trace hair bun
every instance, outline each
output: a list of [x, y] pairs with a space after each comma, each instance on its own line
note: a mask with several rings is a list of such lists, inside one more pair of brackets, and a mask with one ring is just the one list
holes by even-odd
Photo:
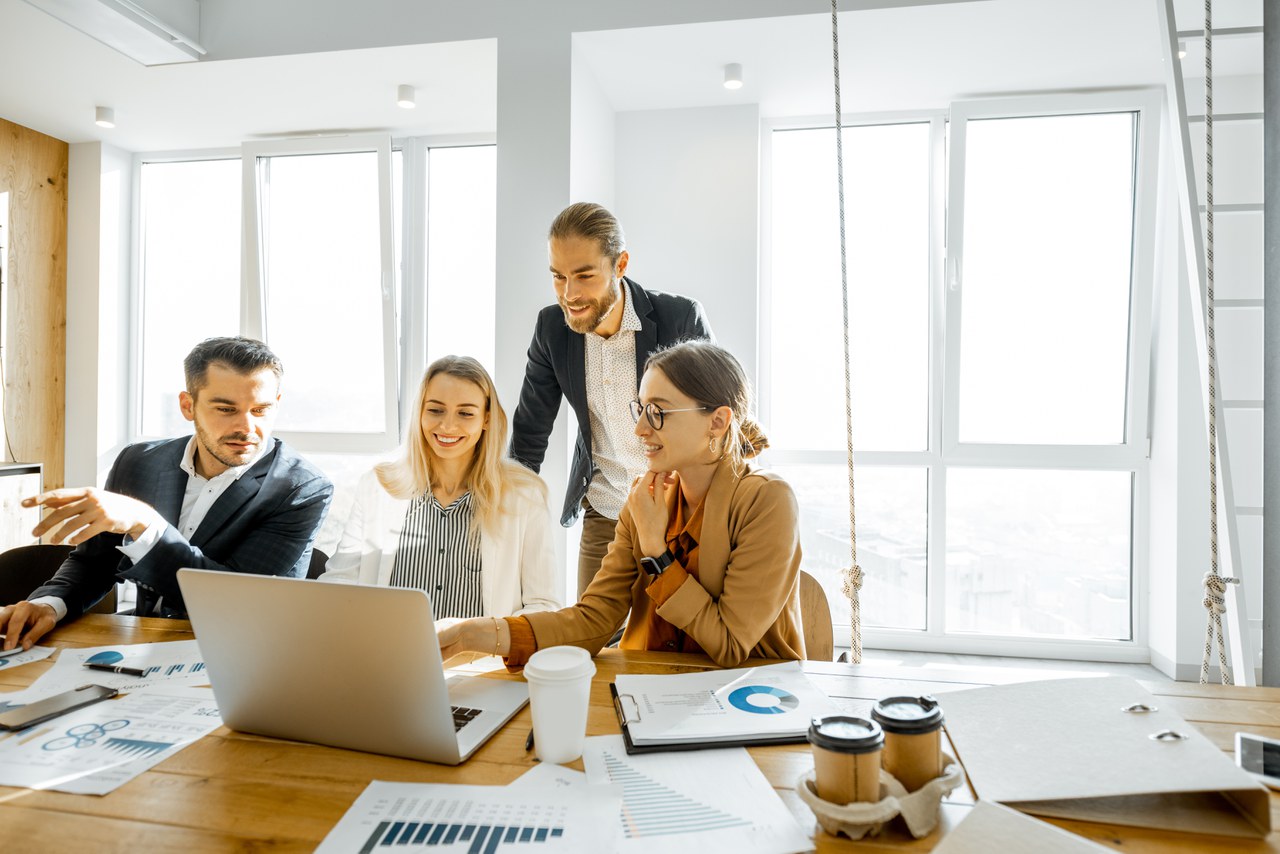
[[742, 457], [748, 459], [756, 457], [770, 446], [769, 441], [758, 422], [749, 418], [745, 418], [740, 422], [739, 429], [741, 440], [740, 446]]

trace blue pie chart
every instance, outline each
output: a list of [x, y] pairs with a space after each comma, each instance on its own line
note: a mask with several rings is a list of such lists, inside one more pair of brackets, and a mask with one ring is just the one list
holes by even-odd
[[[751, 685], [739, 688], [730, 693], [728, 697], [729, 703], [736, 708], [749, 713], [758, 714], [779, 714], [799, 708], [799, 701], [796, 696], [782, 689], [770, 686]], [[764, 695], [763, 702], [752, 702], [750, 698], [755, 695]]]
[[124, 657], [122, 653], [112, 650], [97, 653], [87, 659], [85, 663], [90, 664], [115, 664], [123, 660]]

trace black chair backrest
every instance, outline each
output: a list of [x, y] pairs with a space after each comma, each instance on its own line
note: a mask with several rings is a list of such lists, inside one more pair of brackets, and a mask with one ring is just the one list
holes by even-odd
[[316, 579], [326, 571], [326, 566], [329, 556], [324, 552], [318, 549], [313, 549], [311, 556], [307, 577], [309, 579]]
[[73, 547], [68, 545], [53, 545], [36, 544], [12, 548], [0, 554], [0, 604], [9, 604], [26, 599], [29, 594], [54, 575]]
[[[25, 599], [37, 588], [53, 576], [74, 547], [69, 545], [35, 544], [10, 549], [0, 554], [0, 605], [11, 604]], [[91, 609], [91, 613], [115, 613], [117, 603], [115, 587]]]

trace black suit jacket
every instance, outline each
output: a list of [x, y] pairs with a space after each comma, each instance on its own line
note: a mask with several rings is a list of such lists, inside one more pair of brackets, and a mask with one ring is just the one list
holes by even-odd
[[[540, 311], [528, 353], [526, 373], [512, 426], [511, 457], [535, 471], [539, 471], [562, 399], [567, 398], [577, 417], [578, 432], [560, 524], [570, 528], [581, 513], [581, 506], [594, 470], [586, 388], [584, 334], [570, 330], [558, 303]], [[623, 284], [642, 325], [636, 336], [637, 381], [641, 377], [646, 359], [653, 351], [686, 339], [714, 337], [701, 305], [690, 298], [642, 288], [624, 276]]]
[[176, 528], [188, 480], [180, 465], [189, 437], [133, 444], [122, 451], [108, 476], [105, 489], [145, 501], [170, 523], [156, 545], [136, 565], [116, 548], [124, 538], [118, 534], [100, 534], [73, 549], [54, 577], [28, 597], [57, 596], [67, 604], [67, 620], [81, 616], [107, 593], [116, 581], [133, 580], [139, 584], [139, 614], [148, 613], [159, 595], [164, 616], [185, 617], [185, 607], [176, 579], [177, 568], [190, 567], [273, 575], [306, 576], [313, 539], [322, 522], [332, 496], [332, 484], [320, 471], [276, 438], [270, 439], [271, 446], [218, 498], [188, 542]]

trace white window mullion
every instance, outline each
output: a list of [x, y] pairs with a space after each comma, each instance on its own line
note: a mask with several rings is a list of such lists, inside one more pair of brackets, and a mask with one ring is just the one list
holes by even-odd
[[[369, 432], [337, 432], [321, 430], [277, 429], [277, 434], [304, 451], [318, 452], [339, 449], [354, 453], [377, 453], [394, 447], [399, 439], [398, 346], [395, 312], [394, 200], [392, 186], [391, 137], [384, 135], [367, 135], [328, 139], [300, 139], [247, 143], [242, 146], [243, 202], [243, 257], [241, 333], [269, 342], [271, 324], [267, 278], [269, 235], [264, 235], [264, 224], [270, 222], [271, 189], [270, 180], [271, 158], [373, 152], [376, 156], [380, 321], [382, 343], [380, 383], [383, 429]], [[341, 348], [345, 330], [335, 323], [333, 328], [317, 329], [316, 333]]]

